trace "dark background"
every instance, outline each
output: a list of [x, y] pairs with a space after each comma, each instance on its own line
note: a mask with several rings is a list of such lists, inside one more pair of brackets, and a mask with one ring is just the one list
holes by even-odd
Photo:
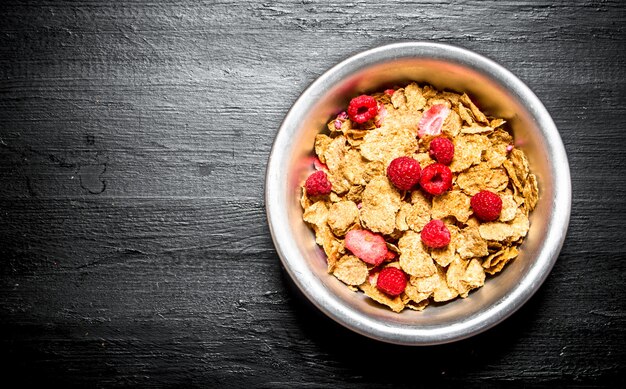
[[[546, 2], [530, 1], [374, 1], [317, 2], [153, 2], [149, 1], [3, 2], [0, 8], [0, 341], [3, 380], [58, 382], [90, 386], [198, 386], [329, 387], [447, 385], [483, 386], [507, 383], [580, 386], [624, 385], [626, 350], [626, 107], [626, 7], [619, 1]], [[263, 191], [265, 167], [273, 139], [287, 110], [308, 84], [337, 62], [363, 49], [405, 40], [429, 40], [459, 45], [490, 57], [511, 70], [534, 90], [555, 120], [567, 149], [572, 172], [573, 204], [569, 233], [558, 262], [543, 287], [519, 312], [487, 333], [454, 344], [424, 348], [389, 346], [349, 332], [315, 310], [291, 285], [282, 270], [265, 221]]]

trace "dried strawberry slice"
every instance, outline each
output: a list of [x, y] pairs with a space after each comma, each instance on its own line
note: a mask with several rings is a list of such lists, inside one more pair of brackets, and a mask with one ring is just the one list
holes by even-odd
[[442, 104], [438, 104], [430, 107], [423, 115], [419, 122], [418, 129], [418, 136], [422, 138], [427, 135], [436, 136], [441, 134], [442, 127], [443, 123], [449, 114], [450, 110], [446, 105]]
[[388, 251], [385, 240], [382, 236], [366, 230], [350, 230], [345, 237], [345, 247], [360, 259], [369, 264], [376, 265], [382, 263], [385, 259]]
[[390, 262], [394, 261], [397, 257], [397, 255], [396, 253], [392, 251], [388, 251], [385, 257], [384, 261], [386, 262]]
[[328, 167], [323, 163], [320, 161], [318, 157], [314, 157], [313, 162], [313, 164], [314, 168], [318, 171], [322, 170], [324, 171], [328, 171]]

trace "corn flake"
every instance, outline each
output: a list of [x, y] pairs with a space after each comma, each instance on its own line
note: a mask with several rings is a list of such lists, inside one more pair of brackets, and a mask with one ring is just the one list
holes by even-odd
[[325, 154], [329, 146], [333, 139], [324, 134], [318, 134], [315, 138], [315, 144], [314, 146], [316, 154], [322, 163], [326, 163]]
[[344, 255], [336, 264], [333, 271], [333, 275], [343, 282], [349, 285], [360, 285], [366, 281], [369, 274], [369, 271], [367, 265], [357, 257], [352, 255]]
[[485, 279], [485, 273], [480, 263], [475, 259], [467, 261], [457, 257], [449, 266], [446, 273], [446, 281], [449, 287], [455, 289], [462, 298], [466, 298], [470, 290], [483, 286]]
[[518, 210], [515, 217], [512, 221], [505, 223], [499, 221], [484, 223], [479, 226], [479, 230], [480, 236], [484, 239], [489, 240], [502, 241], [506, 240], [510, 241], [514, 241], [526, 235], [529, 227], [529, 221], [526, 215], [522, 212]]
[[332, 272], [337, 261], [345, 251], [345, 247], [343, 241], [338, 240], [332, 233], [327, 224], [325, 224], [314, 228], [316, 235], [316, 243], [322, 247], [327, 257], [327, 268], [328, 272]]
[[413, 158], [419, 162], [420, 166], [422, 169], [436, 162], [435, 160], [431, 158], [428, 152], [421, 152], [416, 154], [415, 155], [414, 153]]
[[404, 293], [407, 299], [405, 300], [405, 304], [410, 300], [414, 301], [414, 302], [418, 303], [430, 297], [432, 293], [424, 293], [419, 291], [417, 287], [409, 283], [408, 283], [405, 289]]
[[327, 220], [328, 224], [333, 233], [337, 236], [344, 236], [348, 230], [359, 223], [359, 211], [356, 204], [351, 201], [339, 201], [329, 206]]
[[346, 149], [346, 138], [342, 135], [331, 140], [326, 146], [323, 153], [323, 159], [319, 159], [326, 164], [330, 172], [339, 172], [345, 157]]
[[401, 312], [404, 308], [404, 304], [401, 297], [399, 296], [392, 297], [382, 292], [375, 286], [366, 281], [359, 286], [366, 296], [370, 297], [370, 298], [379, 303], [387, 306], [395, 312]]
[[467, 108], [461, 103], [459, 103], [457, 107], [459, 114], [460, 118], [467, 124], [469, 125], [473, 125], [475, 123], [470, 110]]
[[443, 123], [442, 132], [450, 137], [455, 137], [461, 132], [462, 124], [462, 120], [458, 113], [452, 109], [446, 118]]
[[489, 136], [490, 146], [484, 151], [483, 158], [489, 168], [499, 168], [507, 158], [508, 153], [507, 148], [513, 141], [509, 133], [501, 129], [497, 129]]
[[522, 192], [524, 187], [524, 183], [528, 176], [529, 172], [529, 168], [527, 159], [525, 155], [520, 149], [514, 148], [509, 154], [508, 160], [504, 161], [503, 165], [512, 181], [514, 186], [517, 191]]
[[493, 192], [498, 192], [503, 190], [507, 187], [509, 179], [505, 171], [499, 168], [495, 169], [491, 169], [485, 164], [479, 164], [468, 169], [458, 175], [456, 182], [459, 187], [468, 195], [472, 196], [483, 190], [489, 190]]
[[481, 123], [488, 124], [489, 122], [485, 115], [481, 112], [478, 108], [471, 100], [468, 95], [464, 93], [461, 97], [460, 99], [462, 103], [469, 107], [472, 114], [472, 115], [476, 121]]
[[499, 127], [505, 124], [507, 122], [503, 119], [499, 118], [495, 118], [490, 121], [490, 127], [494, 128], [494, 129]]
[[487, 243], [479, 233], [479, 228], [473, 227], [467, 227], [461, 230], [460, 230], [457, 241], [457, 251], [461, 258], [465, 259], [484, 256], [489, 254]]
[[426, 99], [423, 95], [422, 91], [416, 83], [411, 83], [404, 88], [404, 92], [406, 99], [408, 109], [415, 111], [420, 110], [424, 108], [426, 103]]
[[528, 179], [525, 185], [523, 190], [524, 202], [527, 207], [528, 211], [532, 211], [535, 207], [537, 203], [538, 199], [538, 187], [537, 180], [535, 175], [531, 173], [528, 175]]
[[342, 169], [343, 177], [349, 181], [351, 185], [364, 186], [374, 177], [385, 174], [385, 169], [383, 164], [377, 161], [371, 162], [364, 159], [358, 151], [354, 149], [350, 149], [345, 155], [345, 160]]
[[462, 135], [454, 139], [454, 143], [455, 151], [453, 159], [449, 167], [452, 172], [460, 172], [472, 166], [481, 162], [482, 154], [488, 147], [490, 143], [488, 138], [486, 136], [479, 134], [470, 134], [466, 135]]
[[466, 222], [472, 213], [470, 206], [470, 197], [458, 190], [452, 190], [439, 196], [435, 196], [432, 201], [432, 208], [431, 213], [433, 219], [440, 219], [449, 216], [453, 216], [460, 222]]
[[511, 260], [517, 257], [519, 253], [518, 249], [514, 246], [502, 250], [496, 253], [491, 255], [484, 261], [482, 265], [486, 272], [492, 275], [497, 273], [501, 271], [506, 264]]
[[418, 303], [408, 302], [407, 302], [405, 306], [410, 309], [417, 311], [421, 311], [428, 306], [429, 302], [428, 298]]
[[387, 128], [385, 125], [369, 132], [364, 138], [364, 140], [360, 147], [360, 151], [364, 158], [371, 161], [381, 161], [386, 167], [394, 159], [398, 157], [411, 154], [417, 148], [416, 129], [412, 129], [404, 127]]
[[400, 194], [393, 186], [385, 176], [378, 176], [370, 181], [363, 192], [362, 199], [362, 206], [360, 212], [361, 220], [366, 228], [374, 232], [378, 232], [384, 234], [393, 234], [396, 224], [396, 213], [400, 208], [401, 202], [401, 198]]
[[413, 231], [408, 231], [398, 240], [398, 246], [401, 252], [399, 262], [402, 269], [409, 275], [417, 277], [425, 277], [433, 275], [437, 269], [431, 257], [426, 248], [421, 241], [420, 235]]
[[407, 99], [405, 93], [404, 88], [400, 88], [396, 90], [395, 90], [392, 96], [391, 97], [391, 102], [394, 108], [398, 110], [403, 109], [405, 109], [407, 104]]
[[430, 221], [430, 207], [420, 203], [412, 204], [403, 202], [399, 211], [396, 216], [396, 226], [400, 231], [405, 231], [410, 229], [417, 232], [421, 231], [424, 226]]
[[328, 207], [326, 203], [322, 201], [317, 201], [305, 209], [303, 215], [303, 220], [313, 226], [318, 227], [326, 223], [328, 216]]
[[410, 284], [415, 287], [418, 292], [430, 295], [432, 294], [439, 284], [439, 276], [436, 271], [430, 276], [422, 277], [418, 277], [410, 276]]
[[492, 127], [488, 126], [482, 126], [475, 124], [470, 126], [464, 127], [460, 131], [465, 134], [470, 134], [489, 133], [493, 131], [494, 130]]
[[441, 268], [437, 268], [437, 273], [438, 283], [433, 293], [433, 300], [436, 302], [443, 302], [451, 300], [457, 297], [458, 293], [455, 289], [448, 286], [446, 279], [446, 275], [445, 270]]
[[510, 221], [514, 219], [518, 209], [518, 205], [514, 198], [512, 194], [509, 190], [504, 191], [506, 192], [500, 193], [500, 197], [502, 201], [502, 208], [500, 216], [498, 221], [505, 222]]

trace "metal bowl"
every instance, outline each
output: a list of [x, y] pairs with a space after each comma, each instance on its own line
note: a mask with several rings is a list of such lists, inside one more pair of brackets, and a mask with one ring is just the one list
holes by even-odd
[[[267, 167], [265, 200], [268, 220], [275, 246], [285, 269], [305, 296], [322, 311], [337, 322], [358, 333], [386, 342], [409, 345], [430, 345], [451, 342], [475, 335], [492, 327], [519, 309], [538, 289], [548, 275], [557, 258], [567, 232], [571, 206], [571, 186], [568, 162], [562, 141], [550, 115], [534, 93], [514, 75], [496, 63], [471, 51], [448, 45], [423, 42], [413, 42], [387, 45], [360, 53], [336, 65], [320, 77], [305, 90], [288, 113], [276, 137]], [[530, 218], [531, 226], [518, 258], [513, 261], [497, 276], [488, 278], [484, 286], [471, 293], [468, 298], [430, 306], [422, 312], [407, 310], [397, 314], [372, 301], [361, 293], [352, 292], [333, 276], [327, 273], [325, 256], [315, 243], [313, 233], [302, 220], [302, 211], [299, 202], [301, 184], [311, 171], [311, 157], [315, 135], [324, 129], [326, 123], [347, 105], [349, 99], [361, 93], [380, 90], [391, 85], [405, 83], [411, 80], [430, 84], [438, 88], [468, 93], [489, 114], [506, 119], [513, 131], [516, 145], [527, 153], [531, 169], [538, 177], [540, 196], [537, 206]]]

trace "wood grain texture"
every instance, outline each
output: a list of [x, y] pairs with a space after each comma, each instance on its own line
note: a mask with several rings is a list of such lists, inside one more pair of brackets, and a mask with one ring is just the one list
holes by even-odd
[[[458, 1], [371, 1], [173, 2], [79, 1], [2, 2], [0, 12], [0, 347], [10, 363], [3, 365], [4, 377], [98, 387], [136, 386], [341, 387], [396, 387], [422, 385], [481, 387], [488, 385], [620, 386], [626, 377], [626, 179], [626, 7], [620, 1]], [[569, 233], [556, 267], [536, 296], [515, 315], [487, 333], [454, 344], [427, 348], [407, 348], [377, 343], [343, 329], [305, 302], [283, 273], [271, 240], [264, 212], [263, 185], [266, 160], [280, 122], [301, 91], [329, 67], [356, 52], [382, 44], [407, 40], [430, 40], [460, 45], [499, 61], [531, 87], [551, 112], [566, 146], [572, 170], [573, 206]]]

